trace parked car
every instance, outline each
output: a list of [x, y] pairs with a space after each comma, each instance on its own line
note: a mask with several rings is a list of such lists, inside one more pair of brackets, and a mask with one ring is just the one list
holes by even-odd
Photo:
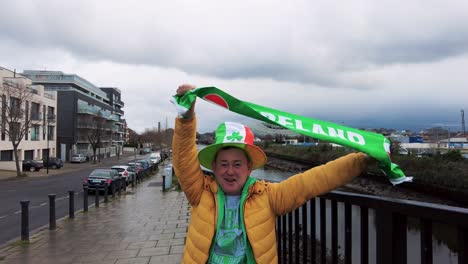
[[146, 159], [141, 159], [136, 161], [139, 163], [140, 163], [144, 170], [146, 170], [150, 168], [151, 166], [152, 165], [150, 160]]
[[154, 152], [152, 153], [151, 153], [149, 158], [151, 162], [151, 164], [158, 164], [160, 163], [162, 159], [161, 157], [162, 157], [160, 152]]
[[63, 167], [63, 163], [61, 159], [54, 157], [51, 157], [47, 158], [49, 159], [45, 158], [41, 161], [43, 161], [44, 168], [61, 169], [59, 168]]
[[132, 182], [135, 177], [136, 177], [136, 173], [132, 166], [125, 165], [114, 165], [116, 166], [112, 166], [111, 169], [116, 170], [119, 174], [122, 178], [123, 177], [127, 185]]
[[[107, 183], [108, 189], [108, 193], [112, 195], [117, 191], [118, 191], [119, 181], [123, 181], [123, 179], [116, 170], [110, 169], [95, 169], [90, 173], [88, 177], [84, 178], [83, 183], [83, 187], [88, 187], [88, 192], [95, 191], [97, 187], [97, 191], [105, 190], [105, 183]], [[121, 184], [120, 187], [123, 188], [123, 184]]]
[[87, 161], [87, 157], [85, 155], [81, 154], [74, 154], [76, 155], [72, 155], [70, 162], [73, 163], [80, 163], [85, 162]]
[[132, 168], [137, 174], [143, 172], [144, 170], [143, 165], [142, 167], [141, 163], [135, 162], [137, 163], [133, 162], [130, 162], [129, 164], [128, 162], [128, 166], [132, 167]]
[[43, 165], [41, 162], [34, 160], [23, 160], [22, 165], [23, 172], [24, 171], [32, 171], [30, 172], [39, 171], [42, 167], [43, 169]]

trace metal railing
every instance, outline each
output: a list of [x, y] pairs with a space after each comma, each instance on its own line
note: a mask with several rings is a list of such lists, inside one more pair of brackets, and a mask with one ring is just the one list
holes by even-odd
[[[434, 204], [336, 191], [329, 193], [310, 200], [301, 207], [288, 214], [278, 217], [276, 226], [277, 234], [279, 263], [353, 263], [352, 253], [353, 241], [353, 233], [358, 232], [359, 243], [353, 246], [358, 248], [360, 263], [364, 264], [369, 263], [370, 245], [375, 246], [375, 263], [384, 264], [396, 263], [403, 264], [408, 263], [408, 218], [419, 220], [420, 235], [420, 248], [419, 253], [420, 263], [428, 264], [433, 263], [433, 224], [443, 224], [456, 230], [455, 239], [455, 255], [459, 263], [468, 263], [468, 209]], [[344, 246], [340, 248], [337, 241], [339, 236], [344, 238]], [[358, 221], [359, 231], [353, 230], [352, 221]], [[370, 223], [370, 211], [374, 211], [374, 223]], [[375, 238], [371, 239], [370, 232], [372, 228], [375, 233]], [[338, 221], [345, 225], [339, 228]], [[340, 215], [338, 208], [342, 209]], [[344, 216], [339, 219], [338, 215]], [[326, 246], [331, 244], [331, 248]]]

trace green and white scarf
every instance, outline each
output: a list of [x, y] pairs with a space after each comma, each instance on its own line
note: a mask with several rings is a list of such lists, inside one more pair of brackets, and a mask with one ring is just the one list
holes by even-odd
[[240, 100], [215, 87], [201, 87], [188, 92], [181, 97], [177, 95], [171, 98], [171, 102], [175, 105], [180, 116], [186, 113], [197, 97], [201, 98], [236, 113], [256, 119], [267, 123], [274, 124], [304, 135], [348, 147], [367, 154], [377, 160], [379, 167], [394, 185], [404, 182], [412, 180], [412, 177], [406, 177], [398, 165], [391, 162], [390, 155], [390, 141], [381, 134], [365, 131], [336, 124], [293, 114]]

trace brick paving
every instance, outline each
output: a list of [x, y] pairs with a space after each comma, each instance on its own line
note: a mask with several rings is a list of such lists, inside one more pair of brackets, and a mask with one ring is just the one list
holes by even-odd
[[30, 235], [30, 243], [15, 242], [0, 250], [0, 264], [13, 263], [56, 264], [79, 264], [83, 263], [118, 264], [135, 264], [180, 263], [190, 215], [188, 203], [183, 193], [175, 191], [162, 192], [162, 179], [161, 170], [156, 175], [146, 180], [133, 189], [129, 188], [126, 193], [109, 200], [109, 204], [103, 203], [102, 194], [100, 208], [90, 207], [88, 212], [79, 211], [75, 213], [75, 219], [64, 218], [57, 222], [57, 229], [53, 231], [49, 230], [48, 226], [36, 233]]

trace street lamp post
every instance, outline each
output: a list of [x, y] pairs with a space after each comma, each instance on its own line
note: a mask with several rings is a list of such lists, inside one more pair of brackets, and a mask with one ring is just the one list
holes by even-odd
[[46, 126], [47, 132], [47, 150], [46, 165], [47, 163], [46, 170], [46, 174], [48, 174], [49, 170], [49, 164], [50, 150], [49, 146], [50, 132], [50, 126], [49, 128], [50, 121], [55, 119], [55, 116], [48, 113], [46, 122], [47, 128]]

